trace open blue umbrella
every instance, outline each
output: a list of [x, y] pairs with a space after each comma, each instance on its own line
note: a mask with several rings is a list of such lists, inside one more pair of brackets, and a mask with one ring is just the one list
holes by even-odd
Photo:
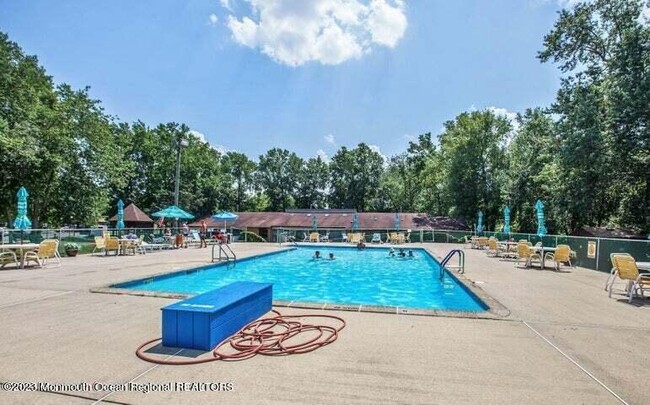
[[483, 223], [483, 215], [482, 211], [479, 211], [478, 214], [478, 223], [476, 227], [476, 232], [480, 234], [481, 233], [482, 233], [484, 228]]
[[174, 205], [168, 207], [155, 213], [151, 214], [151, 216], [156, 217], [162, 217], [178, 219], [193, 219], [194, 215], [191, 214]]
[[353, 215], [352, 224], [352, 229], [353, 231], [357, 231], [359, 228], [359, 222], [358, 213], [356, 213]]
[[235, 221], [238, 217], [238, 215], [228, 211], [222, 211], [210, 217], [214, 220], [224, 221], [224, 228], [226, 228], [226, 222], [231, 221]]
[[124, 204], [122, 200], [120, 198], [117, 203], [118, 210], [117, 212], [117, 216], [116, 229], [123, 229], [125, 228], [124, 219]]
[[394, 230], [400, 230], [401, 228], [400, 219], [400, 215], [396, 211], [393, 222], [393, 226]]
[[544, 223], [544, 214], [543, 210], [544, 208], [544, 204], [540, 201], [542, 200], [537, 200], [535, 207], [537, 214], [538, 224], [537, 235], [541, 237], [547, 234], [547, 230]]
[[24, 230], [31, 228], [32, 223], [27, 216], [27, 203], [28, 193], [25, 187], [21, 187], [17, 193], [17, 215], [13, 223], [14, 228], [20, 230], [21, 240], [22, 244]]
[[504, 223], [503, 232], [507, 234], [510, 234], [510, 210], [508, 206], [506, 206], [503, 211], [504, 215]]
[[313, 214], [311, 220], [311, 227], [314, 231], [315, 230], [318, 228], [318, 224], [317, 215]]

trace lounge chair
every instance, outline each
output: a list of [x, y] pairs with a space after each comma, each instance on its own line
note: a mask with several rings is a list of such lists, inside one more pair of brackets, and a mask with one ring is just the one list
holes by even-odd
[[113, 237], [109, 237], [105, 240], [105, 244], [104, 251], [106, 255], [107, 255], [109, 251], [115, 251], [116, 255], [118, 255], [120, 251], [120, 243], [118, 238]]
[[31, 261], [35, 261], [41, 268], [46, 265], [48, 259], [55, 259], [58, 265], [61, 264], [57, 253], [59, 241], [55, 239], [47, 239], [42, 241], [36, 251], [29, 251], [24, 254], [24, 262], [28, 263]]
[[627, 253], [611, 253], [610, 256], [610, 263], [611, 261], [613, 267], [612, 268], [610, 272], [610, 275], [606, 281], [605, 290], [606, 291], [608, 291], [608, 288], [611, 288], [611, 286], [615, 280], [616, 276], [616, 268], [614, 264], [614, 259], [613, 259], [615, 255], [626, 255], [632, 257], [632, 256]]
[[381, 245], [382, 241], [381, 238], [381, 234], [379, 233], [373, 233], [371, 241], [371, 243], [380, 243]]
[[351, 244], [355, 244], [355, 245], [359, 243], [364, 239], [365, 235], [362, 233], [353, 233], [349, 239], [349, 241]]
[[486, 237], [479, 237], [477, 241], [477, 245], [478, 249], [486, 249], [488, 246], [488, 238]]
[[320, 241], [323, 242], [329, 242], [329, 232], [328, 232], [324, 235], [320, 236]]
[[319, 233], [317, 232], [311, 232], [309, 235], [309, 242], [319, 242]]
[[525, 267], [530, 267], [533, 260], [537, 260], [541, 266], [541, 258], [540, 254], [533, 251], [530, 246], [526, 243], [518, 243], [517, 248], [517, 258], [515, 262], [516, 267], [522, 259], [525, 260]]
[[500, 253], [500, 251], [498, 243], [496, 239], [489, 239], [488, 242], [488, 248], [486, 252], [487, 255], [490, 256], [494, 257], [498, 257]]
[[[627, 288], [628, 302], [631, 303], [633, 296], [640, 292], [641, 297], [644, 297], [644, 289], [650, 289], [650, 275], [646, 274], [640, 274], [634, 258], [627, 254], [613, 254], [611, 258], [615, 269], [614, 279], [617, 277], [627, 282]], [[609, 290], [609, 296], [611, 299], [612, 292], [613, 280]]]
[[200, 244], [201, 242], [201, 240], [198, 232], [194, 231], [192, 231], [189, 236], [186, 240], [187, 245], [191, 245]]
[[560, 264], [565, 263], [569, 263], [571, 266], [571, 251], [570, 246], [566, 245], [557, 245], [555, 252], [549, 252], [545, 254], [544, 260], [550, 260], [554, 262], [555, 269], [559, 271]]
[[4, 268], [7, 264], [13, 263], [18, 267], [20, 266], [16, 256], [15, 252], [14, 252], [10, 250], [3, 250], [5, 251], [0, 251], [0, 268]]
[[95, 236], [94, 238], [95, 244], [95, 246], [91, 254], [91, 255], [95, 253], [96, 251], [100, 251], [103, 254], [105, 254], [105, 240], [103, 237]]

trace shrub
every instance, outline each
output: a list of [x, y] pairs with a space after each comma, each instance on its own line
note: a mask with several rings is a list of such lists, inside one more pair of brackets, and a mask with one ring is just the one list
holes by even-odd
[[242, 231], [240, 234], [239, 239], [240, 241], [255, 242], [267, 242], [266, 240], [257, 234], [249, 231]]

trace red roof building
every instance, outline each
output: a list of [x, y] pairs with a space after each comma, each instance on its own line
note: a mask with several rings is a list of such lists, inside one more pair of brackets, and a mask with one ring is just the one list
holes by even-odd
[[[124, 223], [127, 228], [151, 228], [154, 221], [134, 204], [132, 202], [124, 208]], [[109, 222], [113, 223], [117, 223], [117, 214], [109, 219]]]
[[[355, 212], [351, 210], [294, 210], [287, 212], [244, 212], [236, 213], [239, 217], [233, 222], [228, 222], [228, 228], [236, 228], [251, 231], [271, 241], [277, 229], [298, 230], [308, 230], [312, 228], [314, 215], [318, 230], [351, 230]], [[423, 213], [399, 213], [400, 225], [398, 229], [404, 231], [437, 230], [471, 230], [464, 219], [441, 217], [433, 217]], [[358, 218], [358, 230], [364, 232], [383, 232], [395, 230], [395, 213], [361, 212], [356, 214]], [[203, 219], [209, 228], [223, 228], [224, 222], [207, 217]], [[201, 219], [188, 225], [195, 228], [200, 225]]]

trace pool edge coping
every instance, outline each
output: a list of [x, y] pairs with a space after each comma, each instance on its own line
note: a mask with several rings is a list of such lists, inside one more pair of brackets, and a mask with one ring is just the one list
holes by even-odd
[[[343, 304], [308, 302], [280, 300], [273, 300], [273, 307], [280, 307], [357, 312], [420, 316], [433, 316], [472, 319], [503, 320], [507, 319], [511, 313], [509, 309], [488, 294], [463, 274], [455, 274], [445, 267], [446, 272], [471, 294], [480, 300], [487, 308], [483, 311], [462, 311], [431, 309], [408, 308], [396, 306], [380, 306], [357, 304]], [[112, 283], [106, 286], [90, 288], [91, 293], [152, 297], [170, 299], [184, 299], [194, 296], [195, 294], [174, 293], [140, 290], [128, 290], [123, 288], [112, 287], [162, 276], [172, 277], [178, 273], [200, 271], [206, 268], [217, 266], [228, 265], [229, 262], [214, 262], [202, 266], [178, 269], [171, 271], [156, 273], [148, 276], [129, 279], [118, 283]], [[281, 246], [280, 250], [253, 255], [240, 259], [242, 261], [280, 253], [295, 249], [297, 246]], [[440, 259], [425, 247], [410, 247], [423, 251], [440, 264]]]

